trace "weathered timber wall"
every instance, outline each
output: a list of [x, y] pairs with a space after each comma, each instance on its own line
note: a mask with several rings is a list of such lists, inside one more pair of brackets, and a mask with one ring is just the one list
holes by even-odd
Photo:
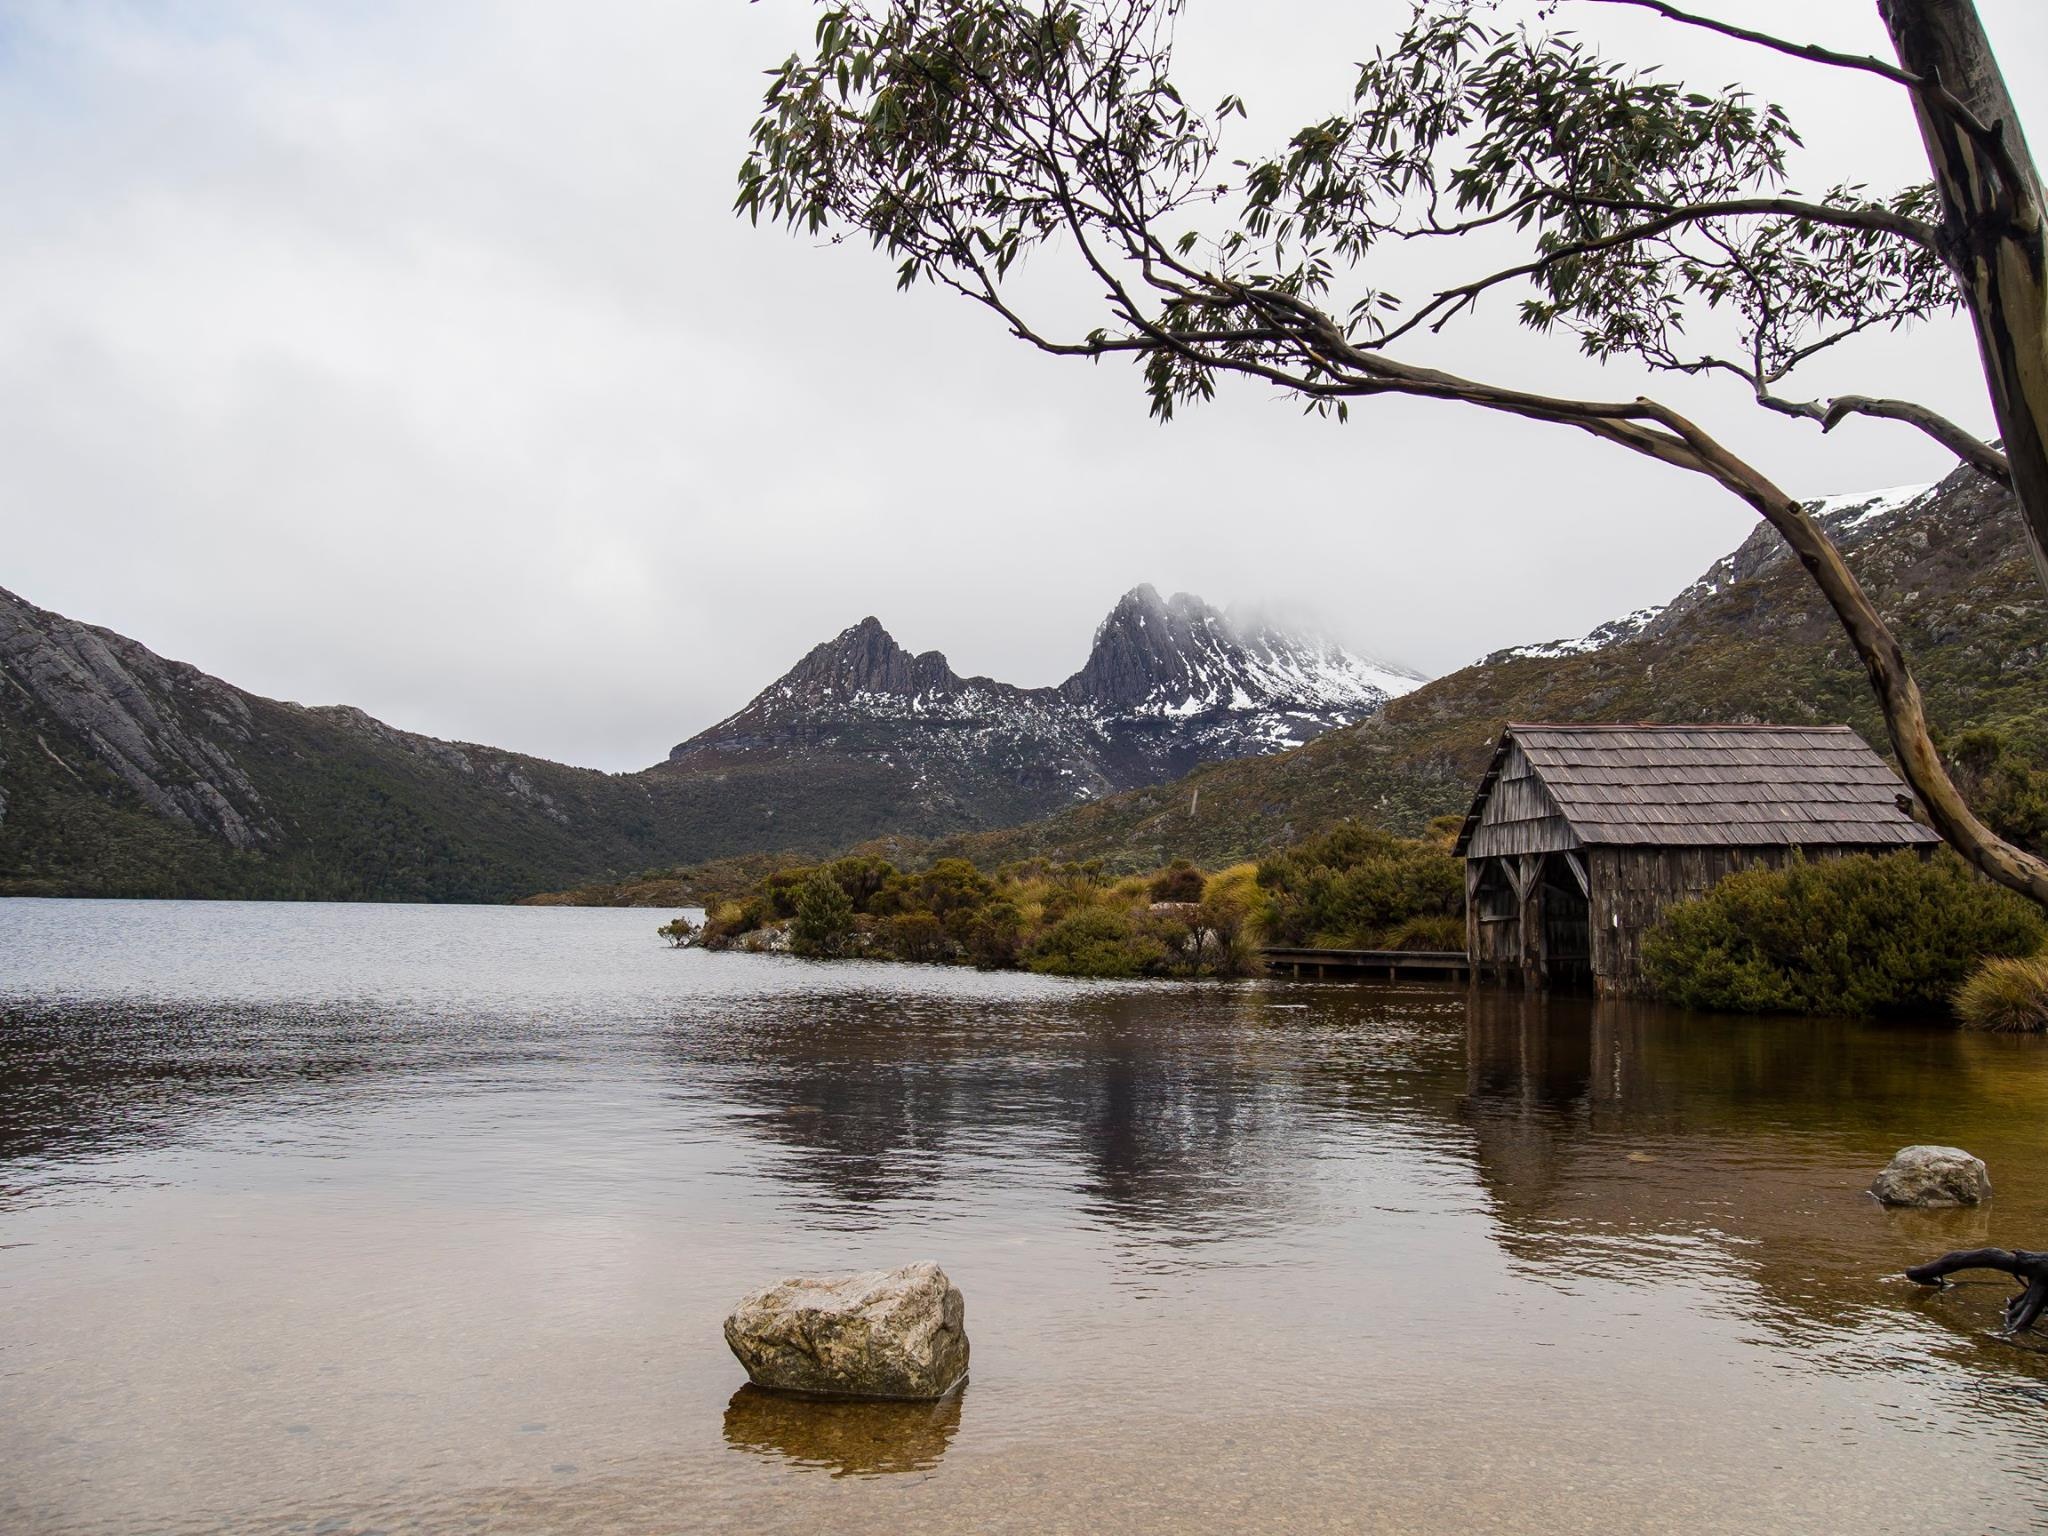
[[1556, 852], [1578, 847], [1580, 841], [1555, 800], [1518, 744], [1510, 742], [1501, 757], [1498, 775], [1470, 838], [1467, 854], [1474, 857]]
[[1642, 966], [1642, 941], [1672, 904], [1702, 895], [1726, 875], [1757, 865], [1780, 867], [1791, 857], [1789, 849], [1606, 847], [1586, 850], [1591, 897], [1590, 914], [1591, 968], [1602, 994], [1641, 995], [1648, 989]]

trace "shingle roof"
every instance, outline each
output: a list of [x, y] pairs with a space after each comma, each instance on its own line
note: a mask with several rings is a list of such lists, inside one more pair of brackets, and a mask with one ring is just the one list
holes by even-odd
[[1917, 846], [1940, 841], [1935, 833], [1910, 818], [1906, 789], [1891, 768], [1848, 727], [1511, 724], [1458, 842], [1461, 853], [1484, 808], [1508, 746], [1518, 744], [1582, 843], [1591, 846]]

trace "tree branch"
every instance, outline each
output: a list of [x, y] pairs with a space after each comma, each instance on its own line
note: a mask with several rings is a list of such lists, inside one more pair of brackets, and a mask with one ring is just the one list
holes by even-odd
[[[2012, 471], [2007, 454], [1941, 414], [1911, 401], [1847, 394], [1827, 400], [1798, 401], [1775, 394], [1762, 371], [1710, 355], [1686, 361], [1670, 357], [1659, 365], [1671, 371], [1690, 374], [1712, 371], [1731, 373], [1748, 385], [1759, 405], [1782, 415], [1818, 423], [1826, 434], [1853, 415], [1903, 422], [1926, 434], [1986, 477], [2010, 488]], [[1783, 377], [1782, 369], [1771, 378]]]
[[1658, 205], [1551, 191], [1559, 200], [1625, 212], [1647, 212], [1659, 215], [1603, 236], [1556, 247], [1534, 260], [1440, 292], [1398, 326], [1375, 337], [1373, 345], [1384, 347], [1428, 324], [1435, 331], [1490, 289], [1520, 278], [1538, 276], [1559, 263], [1656, 238], [1677, 228], [1729, 218], [1760, 216], [1790, 217], [1853, 229], [1894, 234], [1936, 250], [1937, 231], [1922, 222], [1877, 207], [1837, 208], [1785, 197], [1763, 197], [1690, 204], [1658, 212]]
[[1799, 43], [1682, 10], [1664, 0], [1589, 0], [1589, 3], [1616, 4], [1649, 10], [1670, 21], [1702, 29], [1805, 60], [1873, 74], [1910, 88], [1923, 89], [1928, 83], [1909, 71], [1874, 56], [1846, 54], [1817, 45]]
[[[1852, 414], [1904, 422], [1929, 436], [1986, 476], [2010, 488], [2013, 474], [2007, 455], [1935, 411], [1909, 401], [1844, 394], [1829, 401], [1819, 417], [1824, 432], [1831, 431]], [[1760, 396], [1760, 401], [1770, 408], [1778, 408], [1774, 400]]]
[[1799, 43], [1682, 10], [1665, 0], [1589, 0], [1589, 3], [1622, 5], [1645, 9], [1674, 22], [1699, 28], [1804, 60], [1875, 75], [1913, 90], [1955, 120], [1996, 162], [2010, 184], [2022, 184], [2021, 174], [1998, 127], [1986, 124], [1938, 79], [1930, 79], [1870, 55], [1845, 54], [1816, 45]]
[[2004, 1331], [2011, 1334], [2029, 1330], [2048, 1307], [2048, 1253], [2020, 1250], [1984, 1249], [1949, 1252], [1934, 1261], [1907, 1269], [1904, 1276], [1918, 1284], [1940, 1286], [1948, 1275], [1968, 1269], [1989, 1269], [2005, 1273], [2027, 1283], [2025, 1289], [2008, 1300], [2004, 1312]]
[[[1890, 233], [1913, 242], [1938, 255], [1941, 251], [1939, 231], [1934, 225], [1874, 204], [1840, 206], [1781, 196], [1714, 201], [1671, 207], [1672, 213], [1685, 215], [1685, 222], [1702, 222], [1725, 217], [1780, 216], [1864, 232]], [[1656, 214], [1671, 206], [1574, 192], [1559, 188], [1545, 188], [1545, 195], [1570, 204], [1626, 212]]]

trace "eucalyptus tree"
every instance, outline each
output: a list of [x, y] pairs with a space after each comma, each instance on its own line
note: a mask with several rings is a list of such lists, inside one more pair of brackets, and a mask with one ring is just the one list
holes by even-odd
[[[1980, 823], [1946, 774], [1900, 644], [1828, 537], [1798, 501], [1706, 427], [1656, 398], [1590, 399], [1534, 391], [1435, 367], [1430, 352], [1490, 294], [1512, 294], [1527, 327], [1571, 337], [1592, 358], [1739, 383], [1741, 400], [1828, 428], [1856, 415], [1924, 432], [2017, 495], [2041, 579], [2048, 584], [2048, 256], [2041, 183], [1980, 17], [1969, 0], [1879, 0], [1896, 59], [1860, 56], [1731, 24], [1660, 0], [1538, 0], [1515, 15], [1492, 0], [1415, 0], [1404, 28], [1360, 65], [1349, 103], [1263, 155], [1227, 159], [1223, 141], [1239, 97], [1199, 110], [1173, 84], [1175, 26], [1185, 0], [823, 0], [812, 46], [773, 71], [738, 187], [738, 211], [836, 238], [863, 234], [895, 261], [899, 285], [939, 283], [991, 311], [1018, 338], [1059, 356], [1135, 358], [1157, 417], [1212, 396], [1225, 375], [1259, 379], [1338, 419], [1376, 396], [1415, 395], [1565, 426], [1723, 485], [1777, 528], [1819, 586], [1866, 667], [1902, 769], [1941, 834], [1987, 874], [2048, 904], [2048, 865]], [[1881, 192], [1850, 183], [1802, 195], [1790, 186], [1800, 136], [1785, 109], [1740, 91], [1699, 91], [1608, 57], [1557, 13], [1617, 6], [1890, 85], [1918, 123], [1930, 177]], [[1921, 402], [1852, 394], [1817, 399], [1798, 390], [1801, 366], [1865, 337], [1959, 310], [1973, 321], [2000, 441], [1987, 442]], [[1019, 296], [1017, 262], [1041, 249], [1077, 264], [1100, 300], [1096, 323], [1064, 335]], [[1389, 291], [1389, 255], [1421, 241], [1471, 274], [1409, 299]]]

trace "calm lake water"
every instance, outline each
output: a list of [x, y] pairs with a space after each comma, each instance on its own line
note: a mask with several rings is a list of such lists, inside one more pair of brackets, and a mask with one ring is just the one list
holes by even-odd
[[[2048, 1244], [2048, 1048], [1929, 1029], [1746, 1021], [1425, 988], [1124, 986], [667, 950], [649, 911], [0, 901], [0, 1529], [10, 1533], [888, 1531], [2030, 1531], [2048, 1520], [2048, 1355], [1992, 1336], [2003, 1282], [1922, 1292], [1896, 1271], [1951, 1246]], [[973, 1382], [940, 1409], [790, 1404], [745, 1392], [719, 1323], [740, 1293], [788, 1273], [891, 1264], [937, 1258], [967, 1294]], [[1997, 1197], [1975, 1213], [1885, 1213], [1861, 1191], [1896, 1147], [1925, 1140], [1964, 1144], [1990, 1163]]]

